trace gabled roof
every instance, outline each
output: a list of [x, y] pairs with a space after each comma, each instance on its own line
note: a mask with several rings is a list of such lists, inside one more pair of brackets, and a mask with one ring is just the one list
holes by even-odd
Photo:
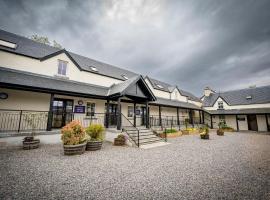
[[[135, 85], [139, 82], [140, 82], [143, 84], [143, 88], [146, 93], [148, 94], [147, 98], [152, 101], [156, 100], [156, 98], [149, 87], [148, 87], [147, 83], [146, 83], [141, 75], [137, 75], [139, 76], [135, 76], [121, 83], [115, 84], [113, 84], [110, 88], [108, 92], [108, 96], [114, 96], [116, 95], [121, 96], [130, 95], [132, 94], [131, 89], [131, 87]], [[137, 90], [136, 88], [135, 90]]]
[[[259, 104], [270, 103], [270, 84], [269, 86], [265, 86], [261, 87], [251, 88], [236, 90], [229, 91], [209, 94], [211, 95], [209, 96], [204, 96], [203, 102], [203, 106], [206, 107], [212, 107], [220, 96], [228, 105], [242, 105]], [[248, 96], [251, 96], [251, 99], [247, 99]]]
[[[128, 70], [122, 69], [118, 67], [108, 64], [92, 59], [71, 52], [64, 49], [60, 49], [34, 41], [28, 38], [11, 33], [0, 29], [0, 39], [9, 42], [16, 43], [17, 47], [14, 49], [6, 47], [0, 45], [0, 50], [2, 50], [21, 55], [41, 60], [42, 61], [51, 57], [57, 55], [61, 53], [65, 53], [74, 63], [79, 69], [85, 71], [102, 75], [114, 78], [121, 80], [127, 80], [122, 76], [124, 75], [129, 78], [139, 74], [137, 74]], [[91, 66], [97, 68], [97, 72], [91, 70]]]
[[[151, 78], [147, 76], [146, 77], [149, 81], [154, 89], [155, 89], [171, 93], [176, 88], [177, 88], [179, 92], [182, 96], [186, 96], [189, 100], [200, 102], [202, 101], [197, 97], [189, 92], [186, 91], [178, 88], [178, 86], [173, 86], [167, 83]], [[160, 88], [156, 85], [160, 85], [164, 88]]]

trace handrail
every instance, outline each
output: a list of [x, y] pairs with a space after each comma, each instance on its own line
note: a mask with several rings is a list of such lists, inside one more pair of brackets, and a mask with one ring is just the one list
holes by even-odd
[[[123, 118], [125, 119], [136, 129], [137, 133], [137, 145], [139, 148], [140, 144], [140, 141], [139, 143], [140, 139], [139, 134], [139, 130], [126, 116], [122, 113], [121, 112], [121, 116], [125, 117]], [[126, 132], [129, 136], [134, 142], [136, 145], [136, 142], [131, 135], [130, 136], [127, 130], [126, 131]]]

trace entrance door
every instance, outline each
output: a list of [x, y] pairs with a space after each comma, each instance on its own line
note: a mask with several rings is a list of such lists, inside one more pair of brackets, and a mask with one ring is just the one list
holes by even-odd
[[248, 130], [257, 131], [258, 131], [258, 129], [256, 115], [247, 115], [248, 126]]
[[[117, 104], [109, 104], [109, 126], [116, 126], [117, 124]], [[107, 102], [105, 105], [105, 113], [107, 109]]]
[[144, 126], [146, 125], [146, 107], [141, 107], [141, 112], [142, 110], [141, 116], [142, 120], [141, 121], [141, 125]]
[[54, 99], [53, 104], [53, 118], [52, 127], [55, 128], [60, 128], [64, 126], [71, 121], [72, 121], [73, 103], [73, 100], [61, 99]]

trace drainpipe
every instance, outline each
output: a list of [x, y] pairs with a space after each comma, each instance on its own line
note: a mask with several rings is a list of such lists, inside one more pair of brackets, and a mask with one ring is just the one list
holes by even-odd
[[121, 98], [119, 97], [117, 101], [117, 130], [121, 130]]
[[134, 103], [134, 114], [133, 112], [134, 116], [134, 124], [133, 122], [135, 128], [136, 126], [136, 103]]

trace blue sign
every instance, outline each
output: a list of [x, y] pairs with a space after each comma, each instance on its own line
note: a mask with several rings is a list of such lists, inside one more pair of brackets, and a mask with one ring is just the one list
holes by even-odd
[[85, 113], [85, 106], [77, 105], [75, 105], [74, 109], [74, 113]]

